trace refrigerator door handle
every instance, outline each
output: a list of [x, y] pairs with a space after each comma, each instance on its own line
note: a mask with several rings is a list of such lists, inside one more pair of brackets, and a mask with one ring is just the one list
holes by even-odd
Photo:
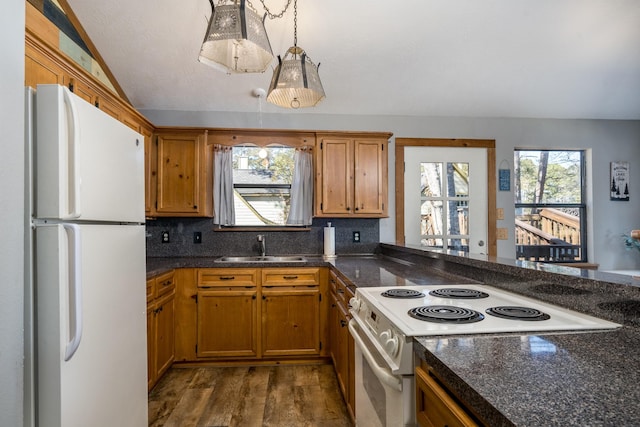
[[81, 250], [81, 234], [79, 225], [75, 224], [63, 224], [64, 228], [71, 237], [70, 242], [72, 247], [69, 251], [70, 269], [69, 293], [72, 300], [69, 305], [69, 320], [71, 332], [71, 340], [66, 344], [64, 360], [68, 361], [73, 357], [81, 342], [83, 326], [82, 313], [82, 291]]
[[80, 142], [78, 124], [79, 124], [78, 113], [76, 107], [68, 89], [63, 86], [62, 90], [64, 102], [67, 105], [69, 114], [68, 129], [70, 134], [68, 143], [70, 146], [70, 160], [71, 164], [69, 168], [69, 178], [72, 182], [69, 186], [69, 190], [72, 190], [70, 207], [72, 207], [67, 218], [79, 218], [81, 215], [80, 206], [81, 208], [80, 197], [80, 184], [81, 180], [80, 173]]

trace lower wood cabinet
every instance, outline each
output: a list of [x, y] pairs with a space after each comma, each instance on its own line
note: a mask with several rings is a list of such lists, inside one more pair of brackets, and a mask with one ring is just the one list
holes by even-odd
[[173, 271], [166, 273], [147, 280], [147, 335], [148, 369], [148, 385], [149, 391], [157, 381], [171, 365], [174, 361], [175, 345], [174, 325], [175, 321], [175, 292], [176, 288]]
[[353, 418], [355, 414], [355, 383], [354, 364], [355, 360], [354, 349], [354, 341], [348, 330], [348, 324], [351, 317], [348, 308], [348, 301], [353, 295], [353, 290], [332, 271], [329, 271], [329, 286], [331, 293], [331, 302], [329, 307], [330, 341], [330, 352], [336, 373], [338, 383], [350, 413]]
[[326, 355], [326, 338], [326, 294], [326, 269], [311, 267], [293, 268], [214, 268], [198, 269], [195, 300], [197, 314], [195, 352], [196, 360], [209, 359], [250, 359], [310, 357]]
[[442, 426], [457, 427], [472, 427], [484, 425], [475, 419], [463, 408], [443, 385], [430, 373], [427, 365], [423, 362], [415, 368], [416, 398], [416, 416], [419, 427], [438, 427]]
[[197, 341], [196, 354], [198, 358], [209, 357], [257, 357], [259, 353], [258, 340], [258, 302], [257, 269], [241, 270], [199, 270], [198, 278], [197, 311]]

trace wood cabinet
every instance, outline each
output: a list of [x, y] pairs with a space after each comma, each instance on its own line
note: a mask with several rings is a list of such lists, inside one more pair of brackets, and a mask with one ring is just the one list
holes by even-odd
[[388, 159], [388, 139], [392, 134], [355, 134], [341, 133], [339, 134], [318, 134], [315, 161], [316, 166], [315, 195], [315, 217], [387, 217]]
[[329, 272], [329, 286], [331, 293], [331, 302], [329, 310], [330, 333], [330, 352], [336, 373], [338, 383], [350, 413], [354, 418], [355, 410], [354, 342], [348, 330], [348, 323], [351, 318], [348, 308], [348, 302], [354, 293], [352, 287], [347, 286], [347, 284], [337, 276], [333, 270]]
[[415, 368], [416, 398], [416, 416], [419, 427], [437, 427], [441, 426], [460, 427], [471, 427], [483, 425], [471, 416], [430, 372], [428, 366], [423, 362]]
[[198, 273], [197, 318], [197, 344], [196, 351], [197, 357], [255, 357], [259, 356], [258, 337], [258, 269], [200, 269]]
[[[326, 269], [310, 267], [290, 268], [211, 268], [197, 269], [197, 335], [195, 359], [272, 359], [326, 356], [326, 320]], [[185, 354], [184, 361], [189, 360], [189, 355]], [[179, 336], [184, 331], [178, 331]]]
[[263, 357], [278, 356], [291, 356], [320, 355], [322, 349], [320, 308], [322, 300], [320, 284], [319, 268], [289, 268], [285, 269], [271, 268], [264, 268], [262, 272], [261, 321]]
[[175, 319], [175, 292], [176, 286], [174, 278], [174, 272], [171, 271], [147, 280], [147, 329], [148, 385], [150, 390], [174, 361], [175, 345], [174, 325]]
[[211, 147], [207, 145], [207, 130], [188, 130], [182, 131], [175, 129], [155, 133], [156, 142], [155, 147], [156, 167], [156, 189], [155, 216], [187, 217], [209, 217], [213, 216], [212, 177], [212, 154]]

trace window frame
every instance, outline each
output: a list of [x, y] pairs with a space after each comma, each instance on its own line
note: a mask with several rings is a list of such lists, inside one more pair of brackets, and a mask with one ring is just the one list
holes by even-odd
[[[587, 152], [583, 149], [553, 149], [531, 148], [515, 148], [514, 150], [514, 159], [517, 152], [576, 152], [580, 154], [580, 160], [579, 164], [580, 170], [579, 174], [580, 178], [580, 197], [581, 203], [519, 203], [515, 201], [516, 194], [514, 190], [514, 214], [519, 209], [524, 209], [565, 208], [577, 209], [580, 214], [580, 259], [540, 260], [540, 262], [550, 263], [573, 264], [586, 263], [588, 259], [587, 213], [587, 164], [586, 166]], [[515, 241], [516, 259], [521, 260], [528, 260], [523, 258], [518, 257], [518, 245]], [[515, 218], [518, 218], [516, 213]]]
[[[288, 135], [278, 133], [270, 136], [264, 136], [252, 133], [242, 134], [221, 132], [214, 135], [210, 135], [208, 143], [232, 147], [241, 146], [248, 146], [261, 148], [278, 147], [285, 147], [294, 149], [305, 148], [314, 149], [315, 143], [315, 136], [312, 140], [308, 134], [298, 136]], [[296, 231], [311, 231], [311, 225], [292, 225], [288, 224], [270, 225], [237, 225], [217, 225], [212, 229], [217, 232], [249, 232]], [[246, 188], [260, 188], [250, 184], [239, 184], [233, 183], [234, 190], [237, 185]], [[291, 184], [268, 184], [265, 186], [271, 186], [291, 188]]]

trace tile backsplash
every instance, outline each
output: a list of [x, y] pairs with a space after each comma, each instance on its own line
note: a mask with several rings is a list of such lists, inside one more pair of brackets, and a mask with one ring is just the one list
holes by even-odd
[[[335, 229], [336, 254], [371, 254], [377, 248], [379, 240], [379, 219], [371, 219], [315, 218], [310, 228], [304, 231], [215, 231], [211, 218], [164, 218], [153, 220], [148, 220], [146, 224], [147, 257], [196, 256], [235, 256], [258, 255], [260, 250], [256, 235], [261, 234], [265, 235], [267, 255], [284, 255], [288, 254], [319, 255], [323, 254], [323, 230], [329, 221]], [[201, 233], [201, 243], [194, 243], [194, 235], [197, 231]], [[356, 230], [360, 235], [360, 243], [353, 242], [353, 234]], [[168, 232], [169, 243], [162, 243], [164, 232]]]

